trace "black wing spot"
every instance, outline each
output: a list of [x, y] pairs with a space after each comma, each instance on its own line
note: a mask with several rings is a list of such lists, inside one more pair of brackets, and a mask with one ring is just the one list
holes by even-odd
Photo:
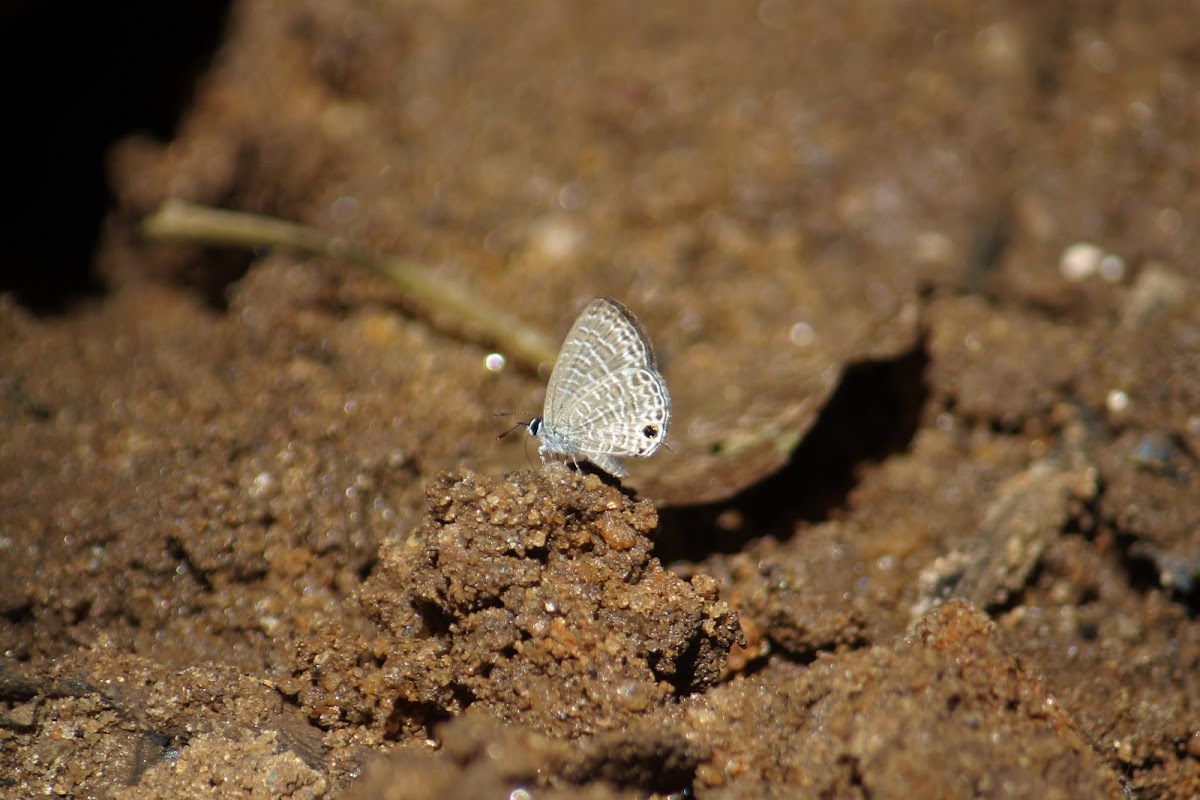
[[642, 435], [648, 439], [652, 439], [657, 437], [659, 433], [659, 428], [654, 425], [646, 425], [642, 430]]

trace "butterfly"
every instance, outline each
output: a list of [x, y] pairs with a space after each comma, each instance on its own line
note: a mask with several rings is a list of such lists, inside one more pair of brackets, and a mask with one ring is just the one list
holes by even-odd
[[527, 425], [528, 434], [540, 439], [539, 453], [544, 464], [550, 458], [568, 459], [577, 465], [583, 459], [617, 478], [628, 474], [617, 457], [649, 457], [665, 442], [670, 422], [670, 396], [664, 379], [659, 371], [651, 343], [641, 325], [626, 307], [610, 297], [597, 297], [584, 308], [566, 336], [549, 379], [542, 416], [533, 418]]

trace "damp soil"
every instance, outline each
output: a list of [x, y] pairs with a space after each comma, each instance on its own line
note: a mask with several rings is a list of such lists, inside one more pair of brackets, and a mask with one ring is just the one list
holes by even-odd
[[[1200, 32], [1174, 3], [1025, 4], [565, 3], [521, 9], [474, 1], [411, 6], [249, 0], [234, 3], [170, 135], [126, 134], [105, 151], [111, 200], [93, 258], [59, 274], [88, 273], [89, 296], [48, 309], [14, 290], [0, 298], [0, 795], [15, 797], [481, 797], [612, 798], [897, 797], [1190, 798], [1200, 795], [1200, 309]], [[493, 412], [540, 409], [545, 376], [493, 358], [494, 345], [456, 332], [384, 281], [329, 260], [145, 242], [137, 224], [169, 198], [293, 219], [419, 262], [557, 338], [591, 297], [611, 294], [635, 311], [654, 342], [675, 401], [668, 450], [633, 465], [627, 482], [539, 461]]]

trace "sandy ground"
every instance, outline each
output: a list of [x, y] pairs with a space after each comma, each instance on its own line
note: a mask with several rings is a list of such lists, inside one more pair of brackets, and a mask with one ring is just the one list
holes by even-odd
[[[528, 797], [1195, 798], [1200, 792], [1200, 32], [1200, 7], [1176, 4], [744, 3], [368, 4], [247, 0], [233, 4], [224, 37], [169, 143], [128, 136], [108, 153], [114, 200], [92, 270], [104, 293], [52, 316], [0, 294], [0, 792], [3, 796], [473, 798]], [[625, 485], [557, 465], [545, 469], [492, 412], [539, 410], [547, 372], [487, 359], [498, 349], [379, 279], [332, 260], [144, 242], [137, 224], [169, 197], [301, 221], [378, 252], [406, 255], [559, 340], [589, 298], [610, 294], [635, 310], [656, 345], [674, 401], [670, 449], [632, 467]]]

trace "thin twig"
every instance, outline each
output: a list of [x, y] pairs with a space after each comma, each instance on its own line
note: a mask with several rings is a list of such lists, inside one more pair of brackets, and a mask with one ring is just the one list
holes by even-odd
[[146, 237], [157, 240], [221, 246], [283, 248], [311, 255], [328, 257], [363, 269], [391, 280], [426, 312], [431, 323], [436, 325], [435, 315], [444, 315], [462, 327], [462, 332], [474, 331], [484, 340], [536, 371], [540, 365], [553, 363], [558, 350], [553, 342], [512, 315], [481, 300], [465, 290], [431, 274], [427, 269], [407, 259], [381, 256], [356, 247], [344, 239], [306, 226], [260, 215], [211, 208], [170, 199], [156, 212], [143, 221], [142, 230]]

